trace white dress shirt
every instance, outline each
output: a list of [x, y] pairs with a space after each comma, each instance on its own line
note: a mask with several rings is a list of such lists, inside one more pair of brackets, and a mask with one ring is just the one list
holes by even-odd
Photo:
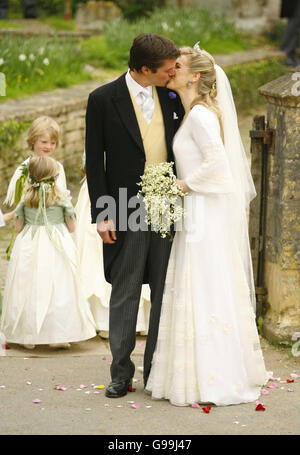
[[[140, 107], [141, 107], [143, 103], [143, 99], [141, 95], [144, 92], [147, 96], [151, 96], [152, 100], [153, 98], [153, 87], [151, 86], [143, 87], [134, 80], [130, 74], [130, 70], [129, 69], [125, 77], [126, 82], [127, 86], [138, 105]], [[153, 104], [153, 108], [152, 115], [154, 111], [154, 102]]]

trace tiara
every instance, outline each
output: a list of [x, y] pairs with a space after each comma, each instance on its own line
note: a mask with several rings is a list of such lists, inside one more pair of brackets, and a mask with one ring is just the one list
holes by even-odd
[[199, 41], [194, 45], [193, 49], [201, 55], [202, 53], [202, 51], [199, 45], [200, 41]]

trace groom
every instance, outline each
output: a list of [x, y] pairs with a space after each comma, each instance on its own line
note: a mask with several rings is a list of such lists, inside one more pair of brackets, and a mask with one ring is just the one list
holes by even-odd
[[[97, 222], [97, 230], [103, 241], [105, 279], [112, 284], [110, 303], [109, 334], [112, 355], [111, 374], [112, 381], [106, 389], [106, 396], [111, 398], [124, 396], [132, 382], [135, 367], [130, 357], [136, 343], [136, 324], [142, 285], [149, 282], [151, 293], [151, 308], [147, 340], [144, 357], [144, 385], [147, 381], [157, 338], [163, 290], [171, 245], [168, 239], [163, 239], [144, 224], [141, 230], [132, 229], [128, 220], [133, 212], [128, 206], [129, 199], [135, 196], [139, 189], [137, 185], [144, 171], [145, 165], [174, 160], [172, 150], [172, 140], [183, 116], [183, 109], [178, 96], [167, 89], [166, 85], [175, 74], [175, 66], [179, 51], [173, 42], [166, 38], [155, 34], [142, 34], [135, 38], [130, 50], [129, 71], [116, 80], [98, 88], [89, 95], [86, 117], [86, 173], [91, 205], [92, 224]], [[107, 215], [107, 207], [113, 199], [116, 208]], [[124, 212], [127, 223], [124, 229]]]

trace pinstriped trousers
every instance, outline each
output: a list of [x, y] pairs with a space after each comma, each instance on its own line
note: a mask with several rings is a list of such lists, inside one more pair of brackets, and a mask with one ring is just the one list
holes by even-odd
[[132, 378], [136, 369], [130, 357], [136, 342], [136, 325], [145, 267], [147, 269], [151, 294], [151, 308], [148, 333], [144, 356], [144, 384], [146, 384], [150, 371], [152, 358], [156, 345], [163, 292], [169, 257], [172, 244], [168, 238], [161, 239], [160, 235], [150, 230], [133, 232], [128, 230], [122, 248], [114, 262], [111, 271], [111, 282], [112, 288], [110, 301], [109, 320], [109, 333], [110, 347], [113, 359], [111, 366], [111, 376], [113, 382], [125, 381]]

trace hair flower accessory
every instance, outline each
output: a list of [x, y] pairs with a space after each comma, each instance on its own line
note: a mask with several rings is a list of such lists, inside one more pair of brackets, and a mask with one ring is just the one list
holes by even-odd
[[171, 99], [175, 99], [177, 96], [177, 94], [175, 92], [171, 91], [169, 92], [169, 96]]

